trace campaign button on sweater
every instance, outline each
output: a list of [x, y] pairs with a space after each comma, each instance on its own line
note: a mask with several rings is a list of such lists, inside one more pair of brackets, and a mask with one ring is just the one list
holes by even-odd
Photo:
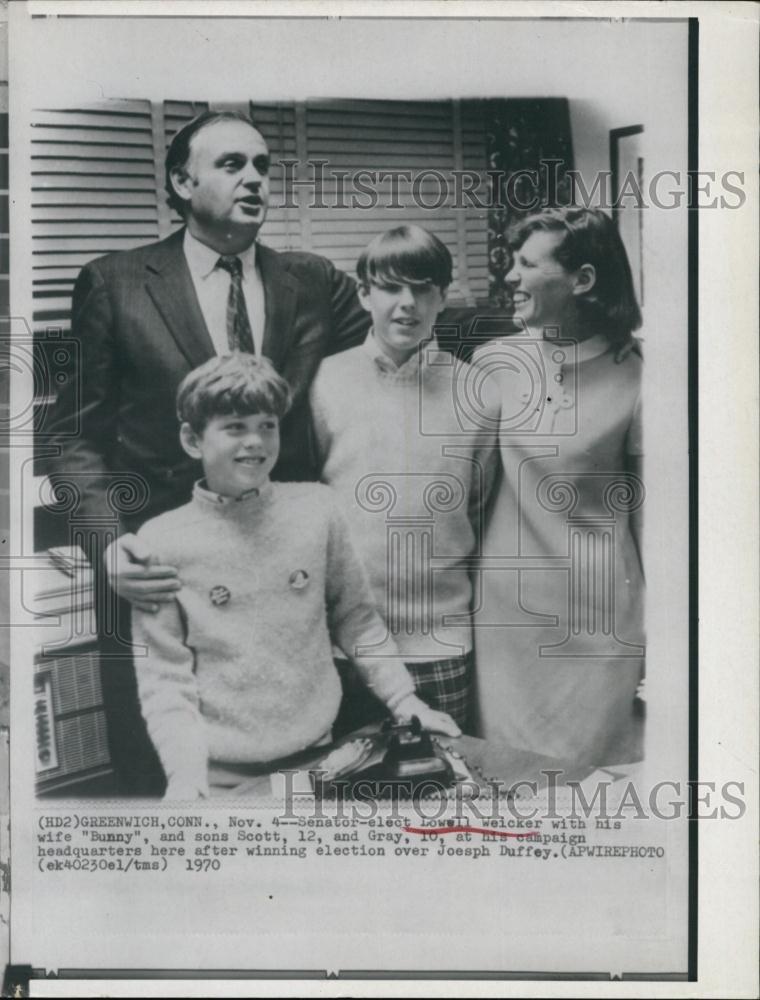
[[213, 605], [220, 606], [227, 604], [231, 598], [231, 592], [225, 585], [215, 585], [209, 592], [209, 597]]

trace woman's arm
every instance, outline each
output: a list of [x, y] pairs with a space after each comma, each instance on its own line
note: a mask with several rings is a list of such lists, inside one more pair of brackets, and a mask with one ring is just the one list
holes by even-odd
[[[629, 526], [643, 575], [644, 571], [643, 562], [643, 502], [629, 514]], [[643, 457], [639, 455], [626, 455], [625, 471], [643, 482]]]

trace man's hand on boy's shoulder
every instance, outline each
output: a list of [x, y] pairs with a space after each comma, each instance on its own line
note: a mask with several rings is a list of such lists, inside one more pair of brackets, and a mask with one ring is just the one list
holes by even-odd
[[423, 728], [435, 732], [454, 737], [461, 736], [461, 730], [451, 716], [443, 712], [434, 710], [416, 695], [411, 694], [404, 698], [395, 709], [393, 713], [397, 722], [409, 722], [413, 716], [417, 716]]
[[181, 588], [175, 567], [161, 565], [155, 562], [150, 547], [144, 540], [133, 534], [124, 534], [111, 543], [104, 554], [104, 558], [110, 586], [119, 596], [141, 611], [153, 614], [159, 610], [160, 604], [171, 602]]

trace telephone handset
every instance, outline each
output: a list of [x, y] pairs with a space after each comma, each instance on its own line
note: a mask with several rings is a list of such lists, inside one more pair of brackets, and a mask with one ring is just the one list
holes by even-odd
[[423, 728], [418, 717], [414, 715], [409, 723], [384, 723], [379, 733], [349, 741], [333, 751], [310, 771], [315, 793], [327, 797], [382, 798], [391, 796], [408, 797], [445, 793], [460, 781], [474, 780], [462, 756], [442, 746], [438, 740]]

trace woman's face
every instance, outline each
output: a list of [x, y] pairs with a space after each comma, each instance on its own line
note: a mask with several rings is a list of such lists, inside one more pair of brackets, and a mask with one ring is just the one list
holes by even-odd
[[574, 313], [578, 292], [578, 273], [567, 271], [555, 257], [554, 252], [563, 239], [562, 234], [543, 231], [534, 231], [515, 252], [512, 266], [505, 279], [511, 290], [515, 319], [524, 321], [531, 330], [542, 335], [547, 328], [559, 328], [557, 335], [562, 335], [562, 327]]

